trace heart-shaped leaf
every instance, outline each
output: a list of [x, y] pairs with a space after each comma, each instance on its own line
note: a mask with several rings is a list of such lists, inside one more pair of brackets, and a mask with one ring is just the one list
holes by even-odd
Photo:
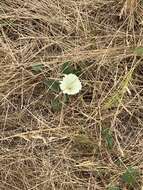
[[62, 66], [61, 71], [63, 74], [68, 74], [73, 73], [73, 68], [71, 66], [71, 62], [67, 61], [69, 62], [65, 62]]
[[44, 83], [47, 87], [49, 91], [50, 90], [54, 92], [60, 92], [60, 88], [59, 84], [60, 86], [60, 82], [53, 79], [48, 79], [50, 80], [45, 80]]
[[51, 107], [52, 111], [56, 112], [54, 111], [60, 111], [62, 108], [62, 104], [58, 98], [54, 99], [51, 101]]
[[65, 62], [62, 66], [61, 72], [64, 74], [70, 74], [70, 73], [74, 74], [78, 76], [81, 74], [81, 69], [79, 67], [75, 69], [71, 66], [71, 62], [67, 61], [69, 62]]

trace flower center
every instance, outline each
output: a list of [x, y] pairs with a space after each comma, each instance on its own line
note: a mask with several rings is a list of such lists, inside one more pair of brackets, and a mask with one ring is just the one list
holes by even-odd
[[72, 90], [72, 87], [68, 87], [68, 90]]

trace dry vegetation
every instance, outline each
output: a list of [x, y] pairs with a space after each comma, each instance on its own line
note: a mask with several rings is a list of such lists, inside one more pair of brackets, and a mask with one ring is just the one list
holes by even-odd
[[[135, 48], [143, 45], [143, 1], [131, 0], [121, 1], [123, 0], [0, 0], [0, 7], [0, 122], [0, 190], [116, 190], [142, 190], [143, 149], [143, 71], [142, 56], [137, 56], [134, 52]], [[82, 90], [78, 95], [70, 97], [68, 103], [63, 105], [61, 111], [52, 111], [51, 106], [51, 99], [59, 94], [52, 92], [44, 85], [43, 81], [47, 78], [56, 80], [62, 78], [61, 67], [66, 61], [70, 61], [76, 69], [78, 66], [82, 71], [80, 76], [83, 86]], [[134, 185], [129, 186], [123, 178], [123, 175], [129, 166], [138, 171]], [[44, 68], [40, 74], [34, 74], [31, 69], [34, 64], [43, 64]]]

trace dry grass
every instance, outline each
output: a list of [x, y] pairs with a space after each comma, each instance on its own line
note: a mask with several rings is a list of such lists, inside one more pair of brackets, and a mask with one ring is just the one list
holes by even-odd
[[[0, 190], [105, 190], [112, 186], [118, 186], [123, 190], [141, 190], [142, 186], [143, 152], [143, 70], [142, 58], [134, 55], [134, 48], [143, 45], [143, 31], [142, 22], [143, 10], [141, 1], [133, 0], [119, 1], [113, 0], [0, 0], [0, 7], [0, 86]], [[58, 79], [61, 78], [60, 68], [65, 61], [71, 61], [73, 65], [81, 68], [82, 72], [80, 76], [83, 86], [82, 92], [78, 95], [71, 97], [68, 104], [64, 106], [60, 112], [51, 112], [51, 98], [58, 94], [52, 93], [44, 86], [43, 81], [46, 78]], [[121, 176], [129, 166], [138, 170], [140, 174], [134, 186], [130, 187], [124, 183]], [[44, 70], [39, 75], [34, 75], [31, 70], [31, 65], [39, 63], [44, 64]], [[110, 134], [104, 134], [105, 129], [109, 130]]]

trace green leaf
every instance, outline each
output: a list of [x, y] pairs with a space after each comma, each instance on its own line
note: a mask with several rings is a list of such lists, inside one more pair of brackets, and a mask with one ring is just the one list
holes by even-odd
[[75, 69], [71, 66], [71, 62], [67, 61], [69, 62], [65, 62], [62, 66], [61, 72], [64, 74], [70, 74], [70, 73], [74, 74], [78, 76], [81, 74], [81, 69], [79, 67], [76, 69]]
[[117, 187], [113, 186], [115, 187], [109, 187], [109, 189], [107, 190], [121, 190], [119, 189], [121, 188]]
[[44, 65], [42, 64], [34, 64], [33, 66], [32, 64], [32, 69], [31, 69], [34, 73], [38, 74], [38, 73], [42, 72], [42, 71], [44, 67]]
[[65, 94], [64, 93], [63, 101], [65, 104], [69, 102], [69, 95]]
[[73, 74], [77, 75], [78, 77], [81, 73], [81, 68], [79, 66], [77, 69], [73, 70]]
[[62, 70], [61, 70], [63, 74], [68, 74], [73, 73], [73, 67], [72, 69], [71, 64], [68, 60], [68, 62], [65, 62], [62, 66]]
[[60, 85], [59, 87], [60, 83], [60, 82], [53, 79], [48, 79], [50, 80], [45, 80], [44, 83], [48, 88], [50, 90], [54, 92], [60, 92]]
[[61, 111], [62, 107], [62, 104], [58, 98], [55, 99], [54, 98], [51, 102], [51, 105], [52, 111], [55, 111], [53, 112], [57, 111]]
[[139, 56], [142, 56], [143, 54], [143, 47], [138, 47], [135, 49], [135, 53]]
[[106, 141], [108, 148], [111, 149], [113, 148], [113, 138], [112, 133], [109, 128], [105, 128], [107, 129], [104, 129], [102, 133]]
[[122, 177], [123, 181], [129, 185], [129, 186], [133, 186], [136, 182], [138, 174], [138, 173], [134, 168], [130, 167], [128, 167], [126, 171], [123, 173]]

